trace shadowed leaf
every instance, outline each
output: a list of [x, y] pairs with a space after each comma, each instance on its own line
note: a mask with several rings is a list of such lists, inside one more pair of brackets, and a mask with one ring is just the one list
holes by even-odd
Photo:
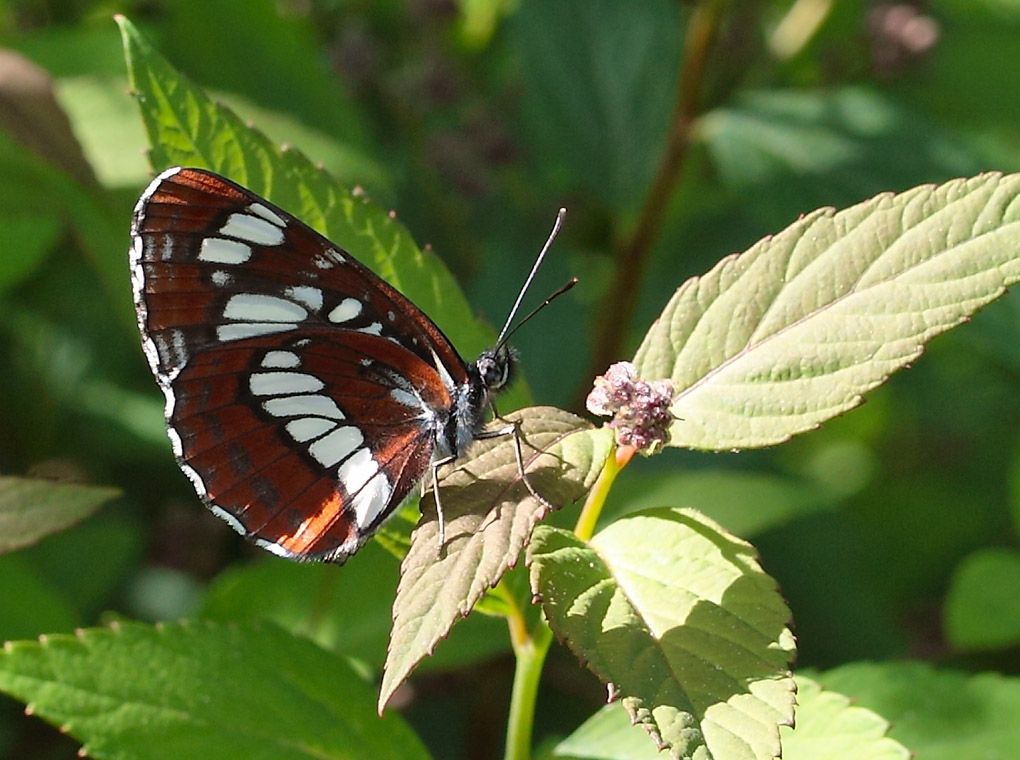
[[45, 536], [62, 530], [88, 516], [104, 503], [118, 496], [120, 492], [116, 488], [13, 477], [0, 477], [0, 553], [10, 552], [34, 543]]
[[[546, 514], [546, 507], [530, 495], [520, 476], [511, 435], [474, 443], [464, 462], [442, 480], [441, 493], [446, 535], [438, 560], [438, 527], [433, 496], [422, 499], [423, 518], [413, 534], [411, 548], [401, 566], [401, 578], [393, 608], [393, 627], [379, 701], [381, 710], [395, 689], [450, 630], [516, 561], [534, 526]], [[570, 413], [540, 406], [507, 415], [506, 420], [519, 421], [525, 468], [532, 487], [557, 508], [583, 497], [595, 479], [611, 449], [612, 435], [605, 430], [586, 430], [588, 424]]]
[[0, 689], [27, 703], [29, 710], [83, 742], [82, 753], [92, 757], [152, 758], [258, 758], [266, 760], [377, 758], [428, 758], [428, 753], [399, 716], [374, 716], [372, 691], [342, 658], [333, 656], [313, 644], [267, 624], [229, 625], [191, 623], [152, 627], [133, 623], [44, 638], [38, 642], [9, 642], [0, 656]]

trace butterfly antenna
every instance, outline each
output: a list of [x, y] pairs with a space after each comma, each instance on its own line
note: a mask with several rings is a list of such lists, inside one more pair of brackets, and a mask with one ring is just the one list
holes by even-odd
[[515, 333], [540, 311], [561, 295], [565, 293], [575, 286], [579, 281], [577, 277], [573, 277], [554, 292], [535, 308], [509, 331], [497, 345], [497, 348], [501, 346]]
[[[508, 330], [526, 293], [547, 253], [561, 228], [566, 212], [566, 208], [560, 208], [552, 229], [535, 262], [530, 273], [521, 289], [519, 294], [497, 339], [496, 346], [501, 346], [509, 336]], [[542, 308], [550, 301], [573, 286], [572, 284], [562, 288], [538, 308]], [[516, 327], [519, 327], [534, 315], [533, 311]]]

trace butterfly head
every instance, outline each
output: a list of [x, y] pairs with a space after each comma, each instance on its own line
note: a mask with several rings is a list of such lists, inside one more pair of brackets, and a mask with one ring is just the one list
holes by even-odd
[[517, 365], [517, 353], [505, 343], [483, 351], [473, 365], [479, 382], [484, 389], [487, 397], [486, 402], [494, 395], [500, 392], [512, 383], [516, 375]]

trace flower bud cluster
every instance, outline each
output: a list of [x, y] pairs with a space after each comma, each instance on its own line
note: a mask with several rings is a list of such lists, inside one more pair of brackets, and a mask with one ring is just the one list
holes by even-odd
[[616, 431], [617, 443], [622, 446], [632, 446], [640, 450], [656, 448], [668, 442], [670, 426], [675, 419], [670, 410], [675, 388], [671, 379], [662, 379], [649, 382], [638, 378], [636, 367], [630, 362], [619, 362], [612, 365], [605, 374], [597, 377], [586, 402], [587, 410], [596, 415], [614, 417], [608, 425]]

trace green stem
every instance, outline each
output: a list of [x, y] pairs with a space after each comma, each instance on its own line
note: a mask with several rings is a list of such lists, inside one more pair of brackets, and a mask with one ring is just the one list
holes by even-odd
[[[531, 747], [538, 690], [544, 662], [553, 638], [552, 630], [543, 617], [531, 633], [527, 634], [523, 611], [504, 587], [502, 597], [508, 604], [507, 619], [516, 660], [504, 760], [530, 760]], [[586, 541], [590, 539], [610, 489], [618, 474], [634, 455], [635, 449], [625, 446], [609, 457], [587, 499], [574, 531], [576, 535]]]
[[635, 450], [631, 447], [623, 447], [616, 449], [606, 462], [594, 485], [588, 495], [575, 526], [574, 533], [578, 538], [587, 541], [593, 536], [596, 525], [612, 486], [619, 473], [633, 457]]
[[553, 638], [551, 630], [543, 618], [537, 625], [531, 636], [515, 648], [516, 664], [507, 733], [506, 746], [504, 760], [528, 760], [531, 756], [531, 747], [536, 703], [540, 679], [546, 655]]

